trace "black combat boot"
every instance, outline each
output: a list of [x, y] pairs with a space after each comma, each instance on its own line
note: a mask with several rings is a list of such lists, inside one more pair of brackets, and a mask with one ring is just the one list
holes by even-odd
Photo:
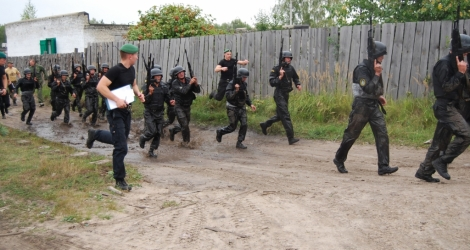
[[237, 141], [236, 148], [243, 149], [247, 149], [247, 147], [241, 143], [243, 142], [241, 141]]
[[26, 121], [27, 126], [28, 125], [32, 125], [31, 121], [35, 112], [33, 111], [35, 110], [31, 110], [28, 115], [28, 117]]
[[170, 140], [173, 141], [174, 141], [174, 135], [173, 128], [170, 128], [169, 130]]
[[346, 170], [345, 166], [343, 162], [340, 162], [335, 158], [333, 161], [337, 168], [340, 173], [348, 173], [347, 168]]
[[439, 158], [431, 162], [433, 166], [439, 174], [440, 175], [444, 178], [448, 180], [452, 179], [448, 173], [447, 168], [447, 164], [442, 161], [441, 158]]
[[288, 141], [289, 141], [289, 145], [293, 145], [295, 143], [299, 141], [299, 139], [297, 138], [289, 138]]
[[26, 111], [23, 111], [21, 114], [21, 121], [23, 121], [24, 123], [25, 119]]
[[95, 140], [96, 131], [92, 129], [89, 129], [88, 132], [88, 137], [86, 143], [86, 147], [90, 149], [93, 147], [93, 144]]
[[55, 111], [53, 111], [50, 118], [52, 122], [53, 121], [54, 121], [56, 117], [55, 115]]
[[122, 180], [116, 180], [116, 188], [123, 190], [128, 190], [129, 192], [132, 188], [132, 186], [129, 186], [124, 179], [120, 179]]
[[157, 158], [157, 154], [155, 154], [153, 149], [150, 149], [148, 152], [148, 156], [152, 158]]
[[145, 148], [145, 143], [146, 141], [144, 136], [142, 134], [139, 138], [139, 145], [142, 149]]
[[390, 174], [396, 172], [398, 169], [398, 167], [394, 167], [387, 166], [383, 167], [379, 167], [378, 172], [379, 176], [380, 175]]
[[220, 129], [217, 129], [216, 134], [216, 140], [220, 143], [222, 139], [222, 134]]
[[213, 99], [215, 95], [215, 94], [218, 92], [214, 90], [214, 91], [210, 93], [209, 98], [209, 99]]
[[267, 128], [266, 124], [262, 122], [261, 124], [260, 122], [260, 126], [263, 134], [266, 135], [267, 135]]
[[425, 180], [427, 182], [436, 183], [441, 181], [437, 178], [433, 178], [431, 174], [425, 174], [420, 170], [422, 169], [418, 169], [416, 173], [415, 172], [415, 177], [419, 179]]

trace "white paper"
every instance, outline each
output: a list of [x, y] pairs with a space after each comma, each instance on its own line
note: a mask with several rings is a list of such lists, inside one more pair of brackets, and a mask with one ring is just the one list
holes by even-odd
[[[111, 92], [119, 98], [125, 100], [128, 104], [134, 102], [134, 94], [133, 89], [132, 89], [130, 84], [125, 86], [111, 91]], [[106, 102], [108, 110], [112, 110], [117, 108], [116, 102], [115, 102], [112, 100], [106, 99]]]

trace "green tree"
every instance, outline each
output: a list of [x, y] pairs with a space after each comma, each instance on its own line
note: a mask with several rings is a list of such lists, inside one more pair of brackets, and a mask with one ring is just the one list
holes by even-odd
[[37, 11], [35, 7], [31, 2], [31, 0], [29, 0], [27, 4], [25, 6], [21, 15], [21, 20], [26, 20], [33, 19], [37, 18], [36, 13]]
[[334, 25], [335, 23], [334, 19], [330, 17], [329, 13], [326, 7], [343, 1], [335, 0], [278, 0], [277, 4], [272, 8], [271, 14], [274, 20], [276, 20], [278, 25], [286, 25], [290, 24], [290, 18], [291, 4], [292, 6], [292, 25], [308, 25], [311, 27], [328, 27]]
[[91, 24], [104, 24], [104, 23], [103, 19], [99, 20], [99, 21], [93, 17], [89, 22]]
[[[259, 10], [258, 14], [254, 16], [254, 22], [255, 20], [254, 26], [257, 31], [276, 30], [281, 29], [282, 27], [282, 21], [279, 17], [278, 15], [271, 13], [271, 15], [267, 14], [264, 10]], [[272, 12], [274, 11], [273, 9]]]
[[246, 28], [248, 31], [253, 30], [253, 27], [252, 27], [247, 23], [238, 18], [237, 18], [228, 23], [223, 23], [220, 25], [216, 24], [215, 27], [219, 29], [223, 30], [228, 33], [233, 33], [235, 32], [237, 28]]
[[201, 9], [195, 6], [186, 6], [182, 4], [177, 5], [171, 4], [159, 6], [154, 6], [144, 13], [138, 10], [140, 16], [138, 24], [131, 27], [126, 38], [129, 40], [160, 39], [164, 39], [180, 37], [187, 37], [208, 35], [225, 34], [226, 32], [215, 27], [213, 23], [214, 19], [209, 15], [203, 15]]
[[[393, 0], [377, 0], [373, 1], [365, 0], [345, 0], [344, 2], [330, 4], [325, 7], [332, 14], [330, 17], [341, 26], [348, 25], [364, 24], [368, 23], [369, 17], [371, 13], [375, 22], [384, 23], [404, 22], [425, 21], [452, 20], [456, 18], [456, 0], [403, 0], [399, 1]], [[460, 18], [465, 19], [470, 18], [470, 1], [460, 1], [461, 7]]]
[[2, 43], [6, 43], [6, 38], [5, 25], [0, 25], [0, 46], [1, 44]]

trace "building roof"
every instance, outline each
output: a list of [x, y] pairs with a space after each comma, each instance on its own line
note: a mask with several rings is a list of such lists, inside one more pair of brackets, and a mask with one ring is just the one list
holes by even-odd
[[81, 11], [83, 12], [77, 12], [73, 13], [56, 15], [52, 16], [45, 17], [32, 19], [24, 20], [8, 23], [5, 24], [5, 26], [16, 24], [18, 24], [30, 22], [34, 22], [40, 20], [52, 19], [56, 19], [61, 18], [66, 16], [70, 16], [77, 15], [75, 16], [82, 15], [87, 15], [89, 18], [89, 14], [87, 12]]

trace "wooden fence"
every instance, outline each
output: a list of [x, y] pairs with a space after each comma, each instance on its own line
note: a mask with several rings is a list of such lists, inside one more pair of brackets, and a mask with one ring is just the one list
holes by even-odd
[[[234, 56], [237, 51], [239, 60], [248, 59], [249, 63], [246, 67], [250, 73], [248, 82], [251, 96], [258, 97], [271, 96], [274, 90], [269, 84], [268, 78], [271, 68], [278, 63], [281, 38], [284, 38], [283, 50], [291, 50], [294, 58], [292, 64], [299, 74], [303, 88], [313, 93], [338, 91], [346, 93], [350, 92], [352, 73], [356, 65], [367, 56], [367, 45], [368, 25], [292, 30], [267, 31], [236, 34], [153, 40], [132, 41], [139, 49], [139, 61], [135, 66], [138, 73], [137, 80], [141, 86], [144, 81], [146, 72], [143, 59], [147, 60], [149, 52], [155, 59], [155, 64], [162, 65], [165, 79], [169, 78], [167, 72], [174, 67], [179, 57], [179, 64], [187, 69], [187, 60], [184, 53], [186, 49], [193, 70], [203, 88], [203, 94], [207, 94], [217, 87], [219, 76], [213, 69], [223, 57], [223, 50], [231, 47]], [[421, 98], [429, 93], [430, 79], [432, 68], [439, 58], [448, 53], [452, 26], [452, 21], [433, 21], [428, 22], [390, 23], [375, 26], [375, 39], [386, 43], [388, 53], [383, 63], [383, 72], [386, 95], [390, 98], [397, 99], [410, 95]], [[96, 64], [96, 58], [99, 53], [101, 63], [107, 62], [112, 66], [119, 62], [118, 50], [126, 41], [119, 42], [97, 43], [89, 44], [86, 50], [86, 64]], [[34, 56], [48, 71], [51, 63], [58, 63], [62, 69], [71, 70], [72, 57], [75, 63], [81, 63], [82, 53], [76, 53]], [[25, 68], [31, 56], [9, 57], [8, 60], [14, 62], [16, 67], [21, 70]], [[470, 19], [460, 21], [461, 34], [464, 27], [470, 31]]]

